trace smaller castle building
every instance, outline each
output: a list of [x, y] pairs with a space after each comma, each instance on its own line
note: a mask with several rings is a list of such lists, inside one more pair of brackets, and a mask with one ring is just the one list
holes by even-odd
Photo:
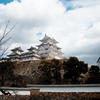
[[23, 51], [21, 48], [22, 47], [17, 47], [11, 50], [11, 54], [8, 55], [9, 58], [14, 61], [21, 60], [21, 55]]
[[27, 48], [28, 52], [22, 53], [22, 60], [26, 61], [25, 60], [27, 61], [28, 60], [38, 60], [40, 58], [38, 54], [38, 52], [36, 48], [31, 46], [28, 50]]

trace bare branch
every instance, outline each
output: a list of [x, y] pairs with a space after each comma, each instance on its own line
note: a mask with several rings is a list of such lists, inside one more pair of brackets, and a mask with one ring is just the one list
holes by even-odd
[[[0, 42], [3, 41], [6, 36], [14, 29], [16, 25], [14, 25], [9, 29], [11, 30], [7, 31], [8, 26], [10, 23], [10, 21], [8, 21], [6, 25], [2, 36], [0, 40]], [[8, 39], [7, 38], [7, 40], [8, 40]], [[3, 43], [2, 42], [2, 44], [3, 44]]]
[[5, 36], [9, 34], [7, 33], [9, 33], [14, 29], [16, 25], [13, 25], [12, 29], [11, 27], [10, 30], [7, 32], [6, 32]]
[[[15, 25], [14, 25], [8, 30], [8, 27], [9, 27], [10, 21], [8, 20], [5, 26], [3, 33], [2, 34], [1, 38], [0, 38], [0, 48], [2, 48], [2, 45], [3, 45], [6, 43], [11, 39], [11, 37], [6, 38], [7, 36], [15, 28]], [[0, 55], [1, 58], [5, 53], [8, 50], [8, 48], [5, 49], [4, 50], [2, 50], [2, 53]], [[7, 31], [8, 30], [8, 31]]]
[[9, 19], [5, 27], [3, 35], [5, 37], [8, 26], [10, 22]]
[[3, 40], [6, 34], [6, 31], [8, 27], [9, 23], [9, 21], [8, 21], [5, 27], [4, 31], [0, 40], [0, 42]]
[[12, 38], [10, 37], [0, 43], [0, 45], [3, 45], [4, 44]]
[[5, 54], [8, 49], [8, 46], [5, 50], [4, 48], [3, 51], [0, 56], [1, 57]]

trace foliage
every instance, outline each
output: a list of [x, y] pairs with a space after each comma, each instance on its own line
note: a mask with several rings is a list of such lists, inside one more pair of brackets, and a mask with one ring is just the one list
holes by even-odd
[[3, 86], [6, 81], [9, 80], [13, 80], [14, 79], [13, 75], [14, 77], [13, 72], [14, 67], [12, 62], [8, 61], [6, 62], [1, 62], [0, 65], [0, 85]]
[[[70, 57], [68, 60], [64, 60], [62, 64], [61, 61], [62, 60], [55, 60], [55, 59], [51, 61], [47, 60], [44, 60], [42, 61], [40, 67], [39, 65], [39, 69], [43, 72], [44, 79], [44, 83], [49, 84], [58, 84], [65, 83], [66, 85], [67, 81], [69, 84], [69, 81], [74, 84], [75, 83], [79, 83], [79, 82], [78, 78], [82, 75], [80, 74], [85, 74], [88, 70], [88, 65], [83, 62], [84, 61], [79, 61], [78, 58], [74, 57]], [[61, 72], [60, 72], [62, 67], [63, 67], [64, 73], [63, 78], [64, 76], [64, 81], [62, 82], [61, 76]], [[68, 80], [65, 82], [66, 78]]]
[[99, 74], [100, 72], [99, 66], [93, 65], [92, 65], [90, 69], [89, 73], [95, 75]]
[[95, 65], [92, 65], [89, 71], [89, 76], [86, 82], [86, 84], [100, 84], [100, 71], [99, 66]]
[[67, 60], [69, 61], [64, 61], [63, 65], [65, 73], [64, 76], [65, 79], [72, 79], [71, 83], [78, 83], [78, 82], [77, 78], [78, 79], [80, 75], [81, 74], [83, 73], [83, 74], [87, 72], [88, 70], [88, 65], [83, 62], [84, 61], [79, 61], [78, 58], [74, 57], [71, 57]]
[[26, 85], [23, 77], [22, 76], [18, 76], [17, 74], [17, 77], [14, 73], [15, 66], [14, 66], [13, 62], [9, 61], [5, 62], [1, 62], [0, 65], [0, 86], [11, 86], [15, 87], [13, 86], [18, 87], [22, 87]]
[[41, 63], [39, 67], [39, 68], [43, 73], [44, 77], [45, 75], [44, 84], [46, 81], [46, 84], [55, 84], [56, 82], [56, 84], [60, 83], [61, 77], [60, 73], [61, 65], [60, 67], [61, 64], [59, 60], [53, 59], [54, 60], [49, 61], [51, 60], [45, 60], [41, 61]]

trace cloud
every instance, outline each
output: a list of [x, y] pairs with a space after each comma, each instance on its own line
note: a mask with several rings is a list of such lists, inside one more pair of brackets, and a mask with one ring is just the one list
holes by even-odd
[[[70, 0], [63, 4], [64, 3], [58, 0], [22, 0], [21, 3], [20, 3], [15, 0], [15, 1], [10, 3], [5, 6], [4, 5], [0, 5], [0, 18], [0, 22], [1, 24], [5, 22], [5, 20], [10, 19], [11, 19], [12, 24], [16, 24], [16, 26], [12, 33], [12, 38], [11, 42], [12, 44], [11, 48], [20, 45], [24, 48], [22, 49], [26, 49], [31, 45], [36, 45], [41, 42], [38, 41], [43, 37], [45, 33], [50, 36], [55, 38], [55, 39], [59, 41], [59, 46], [61, 46], [64, 53], [64, 56], [68, 57], [71, 56], [77, 56], [82, 60], [84, 60], [90, 64], [91, 64], [95, 63], [97, 58], [98, 58], [100, 53], [100, 49], [98, 45], [100, 44], [100, 27], [99, 29], [100, 23], [100, 14], [99, 10], [100, 8], [100, 4], [99, 0], [91, 0], [87, 0], [83, 2], [83, 0]], [[74, 9], [66, 10], [69, 6], [73, 8]]]

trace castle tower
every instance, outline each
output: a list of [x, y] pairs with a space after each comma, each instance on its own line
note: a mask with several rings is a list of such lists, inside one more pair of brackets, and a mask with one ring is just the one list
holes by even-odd
[[22, 47], [17, 47], [11, 50], [13, 52], [7, 56], [9, 57], [9, 58], [14, 61], [21, 59], [21, 55], [23, 51], [21, 48]]
[[31, 46], [28, 50], [27, 48], [28, 52], [23, 53], [22, 56], [23, 60], [35, 60], [39, 59], [39, 57], [38, 52], [36, 48]]
[[52, 58], [58, 59], [62, 59], [63, 58], [61, 50], [61, 48], [57, 47], [57, 43], [58, 43], [55, 39], [50, 37], [46, 35], [45, 36], [41, 41], [40, 39], [41, 43], [41, 44], [37, 46], [38, 48], [38, 54], [39, 54], [41, 59], [54, 59]]

